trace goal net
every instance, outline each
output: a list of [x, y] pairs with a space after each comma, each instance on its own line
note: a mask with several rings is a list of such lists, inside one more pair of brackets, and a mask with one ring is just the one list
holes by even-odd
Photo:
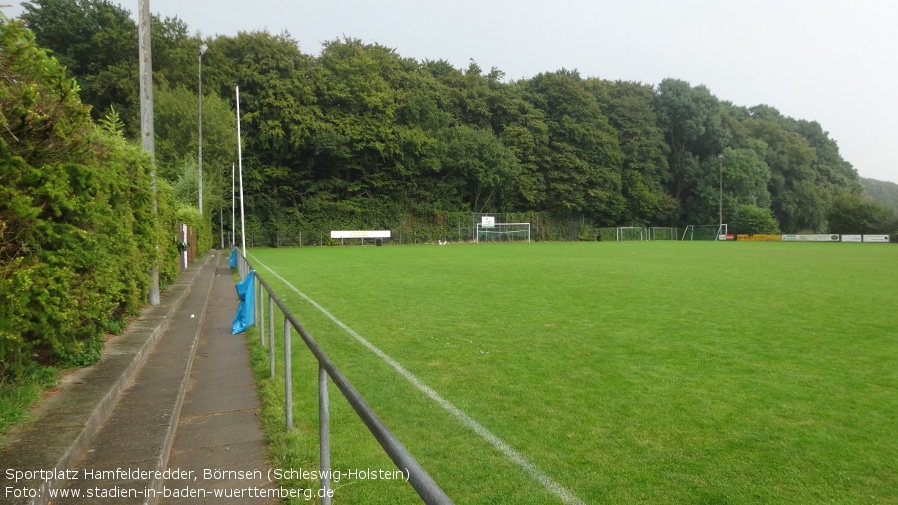
[[650, 227], [648, 230], [648, 240], [672, 240], [674, 241], [679, 240], [679, 236], [677, 228], [669, 227]]
[[646, 240], [646, 229], [642, 227], [618, 227], [616, 230], [616, 241], [642, 241]]
[[[681, 240], [693, 241], [697, 241], [701, 240], [708, 241], [724, 240], [727, 233], [727, 224], [720, 224], [718, 225], [688, 225], [685, 230]], [[723, 239], [719, 238], [722, 236], [724, 237]]]
[[482, 222], [475, 225], [475, 243], [488, 242], [509, 242], [514, 241], [527, 242], [531, 242], [531, 230], [530, 223], [484, 223]]

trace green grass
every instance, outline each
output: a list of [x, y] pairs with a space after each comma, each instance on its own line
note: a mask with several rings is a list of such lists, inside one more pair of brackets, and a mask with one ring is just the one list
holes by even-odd
[[29, 420], [29, 409], [40, 400], [42, 396], [48, 389], [56, 384], [60, 372], [55, 367], [47, 367], [33, 366], [17, 379], [7, 381], [0, 379], [0, 436], [0, 447], [4, 446], [6, 431]]
[[[432, 246], [314, 248], [250, 251], [250, 260], [270, 267], [519, 452], [586, 503], [897, 503], [898, 477], [898, 248], [885, 244], [657, 243], [562, 243]], [[357, 389], [456, 503], [546, 504], [562, 502], [260, 266], [260, 270]], [[276, 466], [317, 468], [316, 366], [298, 339], [293, 339], [297, 430], [284, 434], [283, 410], [265, 415]], [[333, 467], [393, 467], [332, 385]], [[334, 503], [410, 503], [416, 498], [409, 486], [393, 482], [342, 481]], [[278, 404], [281, 378], [261, 382], [266, 405]]]

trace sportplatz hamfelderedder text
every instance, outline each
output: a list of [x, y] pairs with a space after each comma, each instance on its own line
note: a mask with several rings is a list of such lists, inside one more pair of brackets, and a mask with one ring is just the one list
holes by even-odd
[[[202, 480], [266, 480], [270, 482], [299, 479], [312, 481], [326, 479], [336, 482], [346, 479], [353, 480], [402, 480], [407, 482], [409, 477], [407, 470], [392, 469], [388, 470], [367, 468], [342, 470], [311, 470], [291, 469], [270, 469], [264, 473], [260, 470], [238, 470], [204, 469], [201, 474]], [[55, 469], [24, 470], [6, 469], [5, 478], [16, 483], [23, 481], [104, 480], [175, 480], [196, 481], [199, 476], [194, 470], [169, 469], [163, 470], [146, 470], [138, 468], [118, 468], [110, 470], [97, 470], [89, 469], [75, 470]]]

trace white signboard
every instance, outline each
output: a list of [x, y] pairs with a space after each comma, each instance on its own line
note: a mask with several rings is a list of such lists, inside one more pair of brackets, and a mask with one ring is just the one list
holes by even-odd
[[390, 238], [391, 234], [390, 230], [357, 230], [355, 231], [331, 231], [331, 238], [338, 238], [342, 239], [351, 238]]
[[872, 242], [885, 243], [889, 242], [889, 235], [863, 235], [863, 242]]
[[481, 226], [484, 227], [494, 227], [495, 225], [495, 217], [493, 216], [482, 216], [481, 221]]
[[839, 242], [840, 236], [836, 234], [807, 234], [803, 235], [787, 234], [782, 236], [782, 241], [795, 241], [818, 242]]
[[844, 242], [862, 242], [862, 235], [842, 235], [841, 237], [841, 241]]

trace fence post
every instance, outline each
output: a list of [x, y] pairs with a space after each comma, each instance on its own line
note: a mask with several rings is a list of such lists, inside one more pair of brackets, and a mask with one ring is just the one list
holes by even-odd
[[292, 390], [291, 367], [291, 351], [290, 324], [285, 314], [284, 323], [284, 339], [285, 361], [285, 395], [286, 425], [287, 429], [292, 429], [293, 425], [292, 410]]
[[269, 294], [268, 306], [269, 312], [269, 326], [268, 330], [269, 342], [269, 355], [270, 377], [274, 379], [275, 373], [275, 350], [274, 309], [271, 294]]
[[265, 290], [263, 286], [260, 277], [259, 279], [259, 323], [258, 327], [260, 336], [260, 346], [264, 348], [265, 344], [265, 331], [266, 327], [265, 323], [264, 298]]
[[331, 505], [331, 499], [330, 492], [331, 486], [330, 471], [330, 453], [329, 420], [328, 376], [324, 367], [319, 363], [318, 391], [319, 395], [319, 424], [321, 487], [322, 492], [321, 497], [321, 505]]

